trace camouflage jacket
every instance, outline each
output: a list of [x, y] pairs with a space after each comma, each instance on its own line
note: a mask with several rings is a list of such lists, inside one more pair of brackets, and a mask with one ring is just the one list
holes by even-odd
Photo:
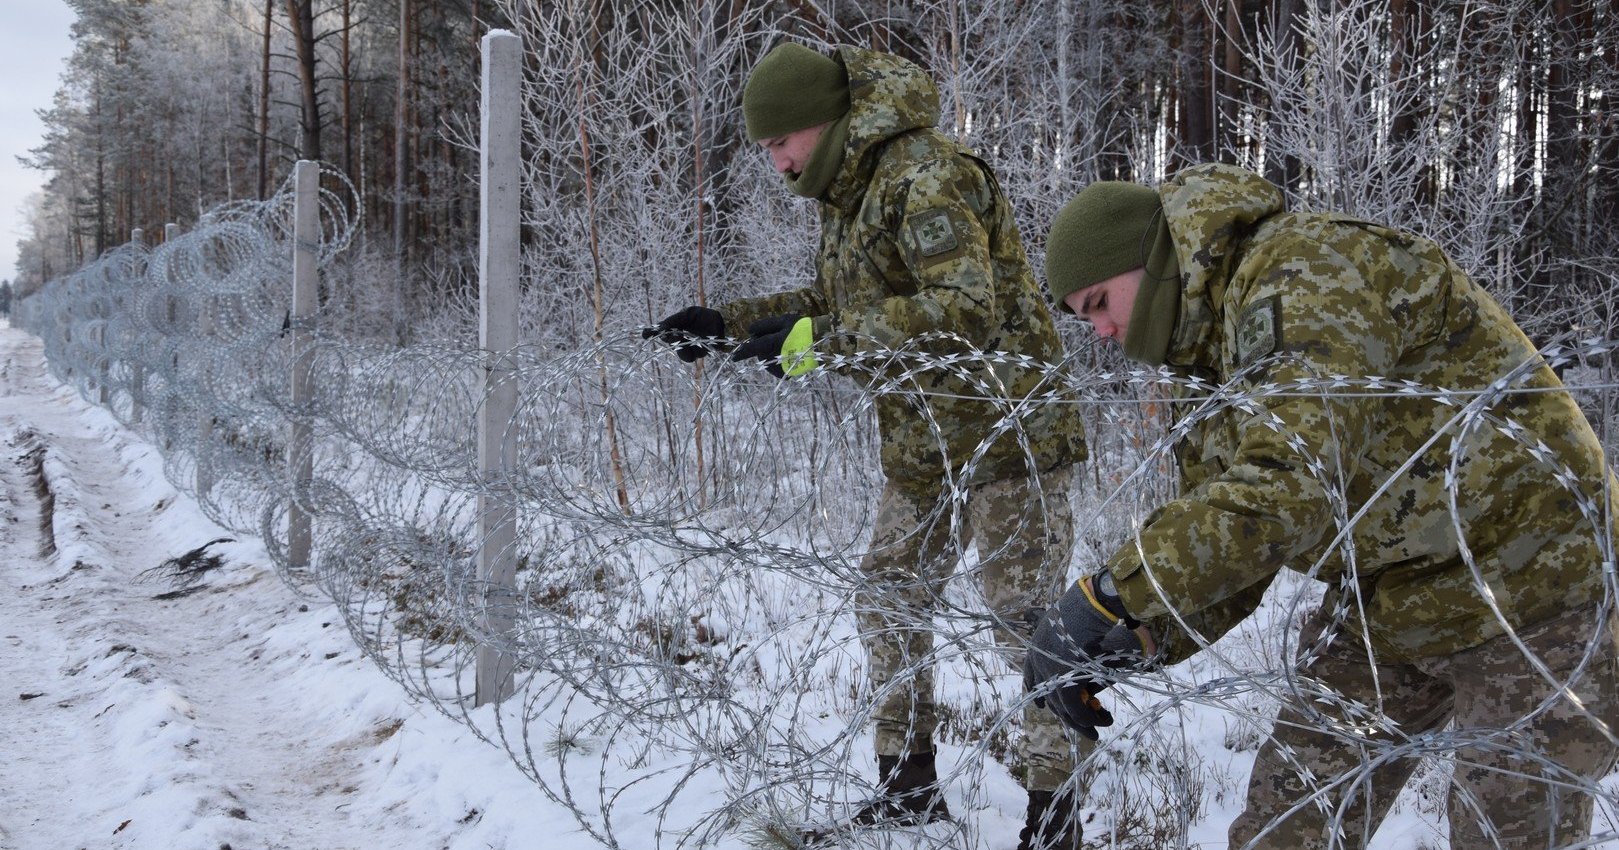
[[[1571, 487], [1598, 511], [1608, 505], [1601, 447], [1581, 411], [1504, 309], [1427, 239], [1340, 215], [1284, 212], [1280, 190], [1250, 171], [1210, 164], [1184, 171], [1159, 189], [1182, 273], [1181, 315], [1169, 349], [1170, 366], [1240, 390], [1262, 390], [1247, 403], [1211, 407], [1189, 397], [1181, 402], [1185, 436], [1176, 447], [1183, 495], [1159, 508], [1109, 563], [1127, 608], [1152, 625], [1174, 659], [1197, 649], [1170, 617], [1166, 600], [1206, 639], [1213, 640], [1254, 610], [1279, 567], [1291, 566], [1336, 584], [1353, 558], [1350, 635], [1365, 625], [1376, 652], [1406, 658], [1450, 654], [1505, 632], [1475, 581], [1474, 567], [1514, 629], [1601, 600], [1602, 534], [1581, 513]], [[1516, 387], [1551, 391], [1510, 393], [1464, 418], [1457, 415], [1476, 393], [1443, 400], [1411, 389], [1479, 390], [1525, 366]], [[1264, 385], [1335, 376], [1382, 377], [1386, 388], [1265, 394]], [[1572, 474], [1566, 485], [1533, 452], [1537, 442]], [[1453, 457], [1457, 457], [1455, 503], [1445, 485]], [[1347, 526], [1352, 547], [1336, 541]]]
[[[733, 335], [755, 320], [787, 312], [813, 317], [818, 350], [841, 355], [897, 349], [941, 354], [961, 348], [943, 343], [919, 344], [914, 338], [936, 331], [954, 332], [980, 351], [1007, 351], [1055, 364], [1063, 355], [1050, 312], [1030, 269], [1010, 205], [989, 166], [935, 128], [939, 112], [939, 92], [920, 68], [898, 57], [844, 46], [836, 54], [849, 73], [852, 106], [847, 147], [840, 170], [820, 202], [821, 234], [815, 281], [805, 288], [729, 303], [720, 309]], [[938, 366], [905, 376], [916, 360], [869, 374], [869, 386], [876, 392], [883, 468], [892, 485], [916, 499], [936, 499], [948, 471], [953, 479], [1003, 418], [1012, 401], [1045, 391], [1039, 373], [1008, 365], [971, 361], [960, 376]], [[1017, 416], [1031, 450], [1025, 454], [1015, 434], [1001, 434], [972, 468], [971, 484], [1027, 474], [1031, 460], [1040, 471], [1086, 459], [1082, 427], [1071, 405], [1032, 405]], [[1002, 400], [999, 404], [960, 397], [986, 397], [985, 387]]]

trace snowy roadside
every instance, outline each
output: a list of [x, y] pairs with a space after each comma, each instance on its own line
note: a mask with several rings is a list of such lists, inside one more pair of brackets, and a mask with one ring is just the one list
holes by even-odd
[[[278, 579], [260, 541], [247, 537], [208, 548], [224, 560], [187, 592], [141, 573], [229, 534], [166, 481], [158, 451], [45, 373], [39, 341], [0, 324], [0, 679], [10, 687], [0, 694], [0, 850], [159, 848], [181, 850], [587, 848], [598, 846], [567, 807], [552, 800], [518, 765], [529, 764], [542, 784], [570, 795], [592, 825], [632, 849], [681, 846], [687, 822], [734, 798], [736, 788], [711, 769], [694, 772], [632, 735], [586, 741], [578, 756], [537, 757], [573, 720], [553, 706], [526, 706], [516, 727], [499, 730], [516, 749], [510, 754], [479, 739], [464, 725], [412, 700], [357, 649], [337, 607], [320, 597], [301, 598]], [[1091, 841], [1107, 846], [1111, 811], [1140, 811], [1161, 801], [1186, 821], [1187, 847], [1223, 848], [1226, 827], [1241, 808], [1246, 775], [1264, 731], [1262, 699], [1187, 703], [1158, 720], [1142, 744], [1113, 733], [1088, 782]], [[1011, 850], [1024, 794], [968, 729], [940, 748], [951, 775], [946, 793], [952, 809], [966, 814], [962, 847]], [[1443, 773], [1426, 765], [1371, 845], [1376, 850], [1415, 850], [1443, 846]], [[836, 653], [817, 659], [835, 668], [786, 701], [802, 707], [800, 732], [835, 737], [850, 707], [838, 703], [848, 684]], [[1241, 666], [1258, 666], [1283, 611], [1268, 607], [1219, 644]], [[949, 705], [971, 705], [981, 694], [977, 667], [947, 664], [940, 688]], [[42, 465], [54, 500], [48, 552], [30, 472]], [[1144, 693], [1113, 691], [1121, 729], [1152, 707]], [[919, 830], [871, 837], [882, 846], [939, 846]], [[766, 620], [791, 621], [800, 606], [784, 583], [766, 594], [783, 608]], [[1226, 674], [1202, 656], [1181, 671], [1191, 682]], [[744, 824], [722, 827], [721, 847], [742, 849], [750, 839]], [[497, 735], [494, 713], [485, 708], [468, 718]], [[660, 558], [656, 547], [624, 557]], [[1279, 580], [1291, 593], [1302, 577]]]
[[[567, 810], [547, 800], [502, 752], [474, 738], [465, 727], [408, 700], [398, 685], [360, 655], [330, 601], [299, 597], [276, 577], [258, 540], [244, 539], [211, 547], [224, 563], [203, 575], [200, 590], [166, 599], [153, 598], [175, 589], [167, 582], [138, 574], [217, 538], [230, 537], [164, 479], [159, 453], [44, 373], [38, 340], [0, 326], [0, 565], [0, 694], [0, 850], [80, 848], [320, 848], [473, 848], [534, 846], [535, 835], [548, 847], [592, 846]], [[41, 453], [54, 498], [54, 555], [41, 555], [40, 501], [25, 473]]]

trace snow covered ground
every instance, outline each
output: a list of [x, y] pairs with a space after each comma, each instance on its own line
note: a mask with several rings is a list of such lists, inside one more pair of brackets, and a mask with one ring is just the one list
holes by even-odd
[[[178, 850], [590, 847], [568, 810], [549, 801], [501, 751], [477, 739], [464, 726], [408, 700], [398, 685], [362, 658], [329, 601], [300, 597], [278, 579], [257, 539], [239, 539], [207, 550], [223, 556], [223, 566], [204, 575], [200, 591], [160, 600], [173, 586], [139, 574], [216, 538], [229, 537], [165, 480], [158, 452], [44, 373], [39, 342], [18, 330], [0, 327], [0, 680], [0, 849], [167, 848]], [[40, 451], [54, 495], [54, 555], [41, 554], [40, 504], [27, 479], [28, 454]]]
[[[231, 537], [167, 482], [158, 451], [46, 373], [37, 339], [0, 325], [0, 683], [0, 850], [143, 848], [185, 850], [587, 848], [597, 846], [567, 807], [552, 800], [503, 750], [480, 739], [467, 727], [412, 699], [357, 650], [334, 605], [320, 597], [302, 597], [277, 577], [260, 541], [242, 537], [207, 549], [224, 560], [187, 593], [145, 572], [219, 538]], [[1186, 829], [1193, 848], [1223, 848], [1225, 827], [1238, 811], [1261, 726], [1215, 707], [1188, 703], [1160, 721], [1159, 745], [1111, 752], [1093, 790], [1094, 830], [1106, 825], [1105, 800], [1123, 794], [1172, 796], [1192, 820]], [[953, 809], [970, 815], [972, 847], [1013, 848], [1023, 795], [1002, 768], [965, 765], [946, 794]], [[1444, 847], [1443, 775], [1430, 770], [1428, 780], [1408, 790], [1371, 846], [1380, 850]], [[622, 791], [639, 786], [649, 812], [663, 795], [611, 752], [600, 754], [598, 783]], [[619, 816], [616, 838], [630, 850], [680, 845], [652, 819]], [[1274, 628], [1261, 616], [1221, 643], [1236, 658], [1256, 651]], [[713, 801], [726, 793], [726, 783], [700, 772], [685, 790], [688, 799]], [[55, 503], [48, 535], [41, 525], [42, 495], [33, 488], [32, 471], [42, 466]], [[746, 834], [722, 839], [725, 850], [747, 848]], [[965, 748], [943, 746], [945, 763], [961, 761]], [[1136, 714], [1119, 698], [1121, 725]], [[602, 799], [589, 793], [575, 799], [585, 807]], [[473, 722], [493, 721], [487, 708]]]

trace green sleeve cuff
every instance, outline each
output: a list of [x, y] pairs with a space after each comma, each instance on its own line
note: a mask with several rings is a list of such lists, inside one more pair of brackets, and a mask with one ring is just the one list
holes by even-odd
[[814, 338], [818, 341], [820, 350], [826, 354], [848, 356], [854, 353], [847, 337], [843, 334], [835, 332], [833, 315], [821, 315], [814, 317], [812, 326]]
[[1108, 565], [1108, 570], [1112, 573], [1117, 591], [1126, 611], [1137, 620], [1148, 620], [1168, 614], [1169, 610], [1152, 586], [1131, 542], [1115, 554]]

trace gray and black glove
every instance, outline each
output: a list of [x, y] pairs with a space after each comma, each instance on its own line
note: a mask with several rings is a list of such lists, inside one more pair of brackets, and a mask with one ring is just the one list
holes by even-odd
[[722, 314], [714, 309], [694, 305], [685, 308], [663, 319], [654, 326], [642, 328], [642, 339], [648, 339], [656, 336], [664, 343], [677, 346], [676, 354], [684, 362], [690, 363], [707, 355], [714, 341], [725, 336], [726, 330]]
[[1044, 614], [1035, 629], [1023, 668], [1024, 687], [1036, 695], [1035, 702], [1050, 709], [1063, 723], [1093, 741], [1098, 739], [1097, 727], [1111, 726], [1114, 719], [1095, 696], [1112, 683], [1111, 671], [1129, 671], [1142, 667], [1154, 651], [1145, 629], [1127, 613], [1115, 591], [1111, 575], [1103, 571], [1099, 577], [1080, 579]]

